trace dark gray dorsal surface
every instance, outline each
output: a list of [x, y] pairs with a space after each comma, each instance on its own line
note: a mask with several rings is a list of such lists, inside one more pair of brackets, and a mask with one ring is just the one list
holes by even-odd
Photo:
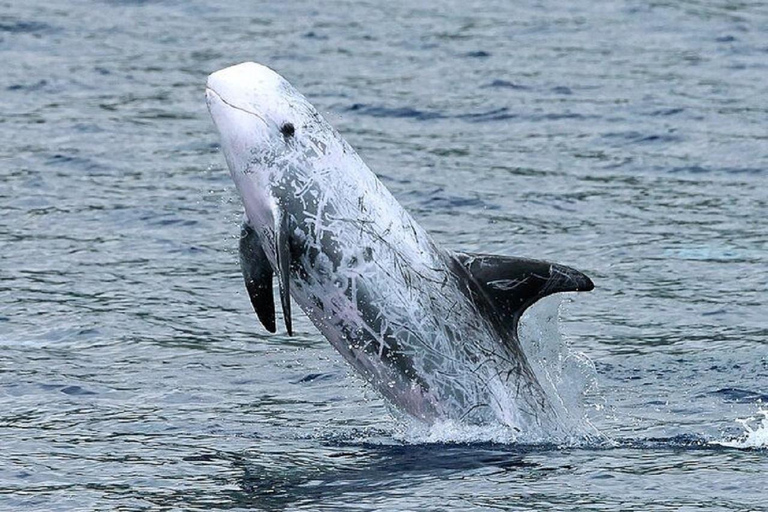
[[467, 253], [455, 253], [454, 256], [499, 314], [516, 329], [520, 318], [525, 310], [539, 299], [558, 292], [581, 291], [591, 291], [595, 286], [585, 274], [566, 266], [543, 261], [505, 256]]
[[273, 292], [273, 270], [261, 245], [258, 235], [246, 222], [242, 224], [239, 246], [239, 257], [242, 272], [251, 303], [259, 319], [266, 329], [272, 333], [276, 332], [275, 311]]

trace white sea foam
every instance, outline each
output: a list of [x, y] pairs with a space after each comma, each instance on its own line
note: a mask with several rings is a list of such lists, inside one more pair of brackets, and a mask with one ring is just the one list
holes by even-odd
[[395, 435], [396, 440], [409, 444], [442, 443], [502, 443], [507, 444], [520, 441], [520, 435], [512, 429], [502, 424], [487, 426], [472, 426], [453, 421], [447, 420], [428, 425], [417, 423], [411, 423]]
[[395, 431], [393, 436], [396, 441], [408, 444], [459, 444], [488, 443], [530, 445], [556, 445], [560, 447], [592, 446], [595, 442], [595, 436], [571, 436], [565, 437], [557, 433], [550, 435], [537, 432], [525, 432], [514, 429], [502, 424], [477, 426], [465, 424], [451, 420], [447, 420], [428, 425], [413, 421], [400, 422], [400, 427]]
[[724, 441], [717, 441], [713, 443], [729, 447], [746, 449], [747, 448], [768, 448], [768, 409], [760, 409], [756, 415], [750, 418], [736, 420], [743, 427], [745, 431], [742, 435], [735, 439]]

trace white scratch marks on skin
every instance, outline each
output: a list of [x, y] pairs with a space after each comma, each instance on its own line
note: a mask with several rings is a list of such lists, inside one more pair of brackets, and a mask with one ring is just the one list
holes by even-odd
[[[388, 399], [415, 416], [426, 420], [457, 419], [475, 424], [504, 423], [515, 429], [529, 430], [547, 423], [550, 410], [536, 391], [527, 362], [518, 360], [505, 341], [469, 298], [463, 283], [447, 266], [446, 255], [400, 205], [354, 151], [299, 93], [277, 74], [259, 66], [257, 73], [261, 86], [255, 91], [247, 90], [247, 108], [238, 102], [238, 107], [254, 113], [252, 129], [257, 144], [250, 148], [244, 164], [231, 169], [252, 224], [266, 223], [272, 206], [287, 210], [292, 221], [291, 242], [294, 253], [290, 287], [293, 298], [337, 350]], [[273, 228], [254, 226], [263, 236], [263, 248], [274, 266], [275, 260]], [[514, 289], [525, 281], [497, 280], [490, 285], [500, 290]], [[289, 120], [297, 129], [289, 140], [276, 128]]]

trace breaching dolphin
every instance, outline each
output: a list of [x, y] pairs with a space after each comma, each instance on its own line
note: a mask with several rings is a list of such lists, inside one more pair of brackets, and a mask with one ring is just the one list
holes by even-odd
[[221, 148], [245, 209], [240, 242], [240, 261], [247, 291], [259, 320], [270, 333], [276, 331], [273, 279], [276, 275], [287, 334], [292, 334], [291, 297], [339, 353], [376, 389], [396, 407], [428, 423], [447, 420], [473, 425], [503, 424], [520, 431], [557, 425], [555, 409], [532, 369], [518, 339], [517, 327], [524, 310], [541, 298], [557, 292], [592, 290], [593, 282], [582, 273], [562, 265], [507, 256], [455, 252], [439, 247], [425, 230], [402, 207], [346, 141], [289, 82], [268, 67], [250, 62], [219, 70], [208, 77], [206, 88], [207, 106], [221, 137]]

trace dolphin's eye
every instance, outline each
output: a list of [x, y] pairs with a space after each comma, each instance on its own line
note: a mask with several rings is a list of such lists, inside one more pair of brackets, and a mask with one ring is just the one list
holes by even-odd
[[289, 137], [293, 136], [295, 132], [295, 128], [293, 124], [289, 122], [285, 123], [281, 126], [280, 130], [284, 137]]

